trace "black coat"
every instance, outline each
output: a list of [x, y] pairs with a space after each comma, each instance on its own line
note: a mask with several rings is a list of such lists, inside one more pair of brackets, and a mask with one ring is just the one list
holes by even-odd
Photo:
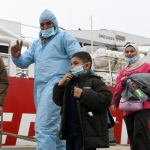
[[[101, 148], [108, 148], [109, 146], [108, 126], [107, 123], [107, 113], [106, 111], [109, 107], [111, 102], [112, 96], [112, 94], [107, 87], [103, 81], [97, 76], [90, 73], [88, 73], [80, 75], [79, 74], [78, 87], [83, 89], [83, 92], [81, 98], [77, 100], [78, 109], [79, 113], [81, 126], [82, 130], [83, 140], [83, 145], [84, 149]], [[70, 87], [71, 81], [70, 81], [65, 84], [66, 85], [61, 87], [56, 84], [55, 85], [53, 91], [53, 100], [57, 105], [62, 107], [60, 114], [61, 114], [61, 120], [60, 135], [60, 139], [66, 139], [66, 102], [68, 98], [68, 92]], [[89, 115], [89, 112], [92, 113], [92, 116]], [[86, 89], [86, 87], [90, 87], [90, 89]]]

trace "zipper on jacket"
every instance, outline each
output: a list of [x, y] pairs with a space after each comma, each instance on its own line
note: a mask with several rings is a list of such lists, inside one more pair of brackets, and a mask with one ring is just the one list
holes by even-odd
[[84, 143], [85, 139], [84, 141], [83, 128], [83, 124], [81, 114], [81, 108], [80, 103], [77, 99], [77, 105], [79, 114], [79, 118], [81, 126], [82, 133], [83, 145], [82, 150], [84, 150]]

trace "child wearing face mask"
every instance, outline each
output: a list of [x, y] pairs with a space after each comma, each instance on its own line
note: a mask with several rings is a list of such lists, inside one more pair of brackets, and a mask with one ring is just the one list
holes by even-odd
[[76, 53], [72, 56], [71, 63], [71, 71], [64, 76], [59, 82], [55, 84], [53, 91], [53, 99], [54, 103], [62, 108], [60, 113], [61, 117], [61, 126], [59, 135], [61, 140], [66, 140], [66, 150], [96, 150], [96, 148], [108, 148], [109, 146], [108, 128], [107, 121], [107, 111], [110, 105], [112, 97], [112, 93], [109, 90], [105, 84], [101, 79], [101, 78], [92, 73], [91, 70], [92, 60], [90, 54], [84, 51]]

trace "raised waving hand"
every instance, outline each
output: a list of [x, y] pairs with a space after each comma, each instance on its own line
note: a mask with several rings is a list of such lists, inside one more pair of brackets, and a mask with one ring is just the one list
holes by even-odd
[[16, 58], [20, 57], [21, 55], [21, 51], [23, 43], [23, 41], [20, 41], [20, 42], [17, 40], [15, 45], [11, 47], [11, 55]]

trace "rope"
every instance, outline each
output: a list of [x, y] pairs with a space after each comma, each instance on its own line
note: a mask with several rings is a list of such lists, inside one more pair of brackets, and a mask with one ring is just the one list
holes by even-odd
[[19, 138], [24, 140], [36, 142], [35, 137], [29, 136], [19, 135], [7, 132], [2, 131], [2, 135], [7, 135], [12, 137]]
[[[14, 134], [7, 132], [2, 131], [2, 135], [7, 135], [13, 137], [18, 138], [29, 141], [36, 142], [35, 137], [30, 136], [26, 136]], [[116, 142], [110, 142], [109, 145], [112, 146], [116, 145]]]
[[29, 136], [19, 135], [7, 132], [4, 132], [3, 129], [3, 115], [4, 114], [0, 115], [0, 149], [2, 145], [2, 135], [6, 135], [16, 138], [18, 138], [29, 141], [36, 142], [35, 137]]

